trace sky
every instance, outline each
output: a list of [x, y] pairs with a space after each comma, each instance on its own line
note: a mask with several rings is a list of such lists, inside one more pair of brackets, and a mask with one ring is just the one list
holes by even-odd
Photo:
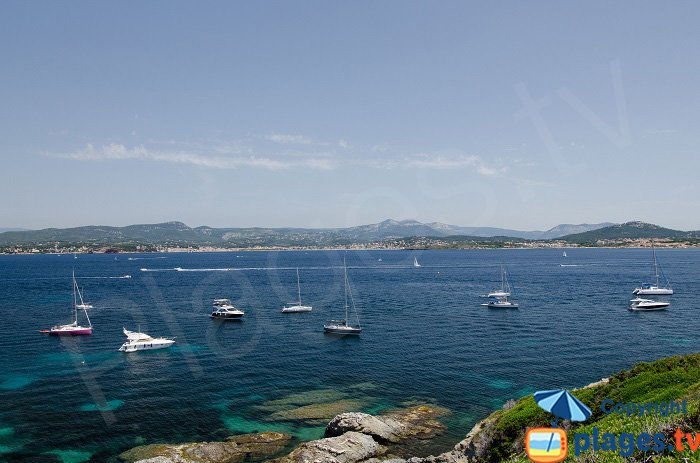
[[377, 222], [389, 218], [526, 229], [546, 229], [558, 224], [640, 220], [685, 230], [700, 230], [699, 145], [700, 3], [633, 1], [608, 2], [330, 1], [62, 1], [4, 0], [0, 10], [0, 226], [33, 228], [150, 223], [177, 220], [192, 226], [341, 227]]

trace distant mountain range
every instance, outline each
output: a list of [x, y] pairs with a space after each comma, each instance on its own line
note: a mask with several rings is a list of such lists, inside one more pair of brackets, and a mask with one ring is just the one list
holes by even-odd
[[87, 226], [62, 229], [52, 228], [40, 230], [10, 231], [0, 233], [0, 246], [27, 245], [75, 244], [79, 243], [96, 246], [106, 246], [124, 244], [141, 244], [175, 246], [218, 246], [241, 247], [264, 246], [337, 246], [377, 241], [419, 237], [442, 238], [450, 237], [450, 241], [546, 240], [559, 239], [575, 243], [594, 243], [599, 240], [616, 240], [628, 238], [652, 238], [695, 239], [700, 237], [700, 232], [688, 232], [673, 230], [642, 222], [586, 224], [563, 224], [545, 231], [524, 231], [486, 227], [463, 227], [440, 223], [423, 223], [413, 220], [386, 220], [379, 223], [346, 228], [313, 229], [309, 228], [214, 228], [204, 226], [193, 228], [179, 222], [155, 224], [132, 225], [123, 227], [99, 226]]

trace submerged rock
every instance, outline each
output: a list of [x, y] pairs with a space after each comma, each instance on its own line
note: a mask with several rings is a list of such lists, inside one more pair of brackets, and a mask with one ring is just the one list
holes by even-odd
[[383, 450], [381, 446], [370, 436], [365, 434], [350, 431], [341, 436], [331, 437], [309, 442], [303, 443], [288, 455], [273, 461], [277, 463], [355, 463], [379, 455]]
[[307, 405], [286, 410], [281, 410], [272, 414], [269, 419], [272, 421], [297, 421], [299, 420], [320, 422], [326, 422], [338, 414], [348, 410], [360, 410], [366, 403], [361, 400], [353, 400], [347, 399], [334, 402], [326, 403], [319, 403]]
[[140, 446], [122, 453], [119, 457], [125, 461], [135, 463], [238, 463], [248, 459], [256, 460], [272, 456], [282, 451], [292, 438], [288, 434], [274, 432], [262, 432], [264, 433], [249, 434], [234, 436], [223, 442], [208, 442], [177, 444], [172, 445], [164, 444], [155, 444]]

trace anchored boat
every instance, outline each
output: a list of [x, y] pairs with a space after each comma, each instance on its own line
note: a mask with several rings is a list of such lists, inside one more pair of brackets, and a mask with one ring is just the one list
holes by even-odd
[[[359, 335], [362, 330], [352, 294], [347, 275], [347, 267], [344, 259], [345, 299], [345, 318], [341, 320], [329, 320], [324, 326], [324, 332], [332, 334], [347, 335]], [[355, 316], [357, 321], [357, 325], [350, 325], [348, 322], [349, 309], [348, 300], [348, 294], [350, 295], [350, 299]]]
[[[652, 242], [653, 267], [656, 281], [655, 284], [647, 283], [643, 284], [634, 290], [632, 294], [639, 295], [673, 295], [673, 290], [670, 286], [669, 282], [659, 264], [654, 247]], [[666, 286], [663, 288], [660, 284], [661, 275], [664, 277]]]
[[242, 310], [237, 308], [231, 303], [230, 299], [215, 299], [213, 303], [213, 310], [211, 313], [211, 318], [219, 319], [232, 320], [238, 320], [242, 318], [245, 312]]
[[118, 350], [126, 353], [144, 350], [153, 350], [166, 348], [175, 343], [175, 339], [161, 338], [154, 338], [145, 333], [139, 332], [132, 332], [123, 327], [123, 332], [127, 337], [127, 341]]
[[[73, 309], [74, 319], [72, 323], [61, 325], [56, 325], [47, 330], [40, 330], [41, 333], [58, 336], [91, 335], [93, 330], [87, 311], [87, 309], [92, 308], [92, 306], [84, 302], [73, 271], [72, 280], [73, 278]], [[79, 310], [82, 310], [85, 316], [88, 326], [78, 325], [78, 316]]]
[[510, 301], [508, 299], [511, 294], [511, 288], [505, 267], [501, 264], [501, 286], [500, 290], [493, 291], [487, 295], [490, 299], [487, 303], [481, 304], [490, 308], [517, 308], [519, 307], [518, 303]]
[[282, 308], [281, 312], [286, 313], [312, 312], [312, 306], [304, 305], [302, 303], [300, 291], [299, 269], [297, 267], [296, 271], [297, 275], [298, 297], [298, 301], [296, 305], [286, 306]]

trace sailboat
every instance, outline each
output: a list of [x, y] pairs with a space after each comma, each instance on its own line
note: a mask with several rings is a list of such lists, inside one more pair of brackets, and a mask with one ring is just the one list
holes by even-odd
[[417, 267], [421, 267], [421, 266], [418, 262], [416, 257], [414, 257], [414, 261], [413, 266], [417, 268]]
[[566, 251], [563, 251], [563, 257], [567, 257], [567, 255]]
[[[359, 335], [362, 331], [352, 295], [347, 275], [347, 268], [344, 258], [345, 301], [345, 318], [342, 320], [330, 320], [324, 326], [324, 332], [328, 333], [344, 335]], [[355, 326], [348, 324], [348, 313], [349, 309], [348, 300], [348, 293], [350, 294], [350, 298], [357, 321], [357, 325]]]
[[491, 292], [487, 295], [490, 299], [487, 303], [481, 304], [490, 308], [518, 308], [518, 303], [507, 300], [511, 293], [512, 289], [508, 280], [507, 273], [505, 267], [501, 264], [501, 289]]
[[[61, 325], [56, 325], [47, 330], [43, 330], [39, 331], [46, 334], [59, 336], [63, 335], [67, 336], [80, 335], [91, 335], [93, 330], [87, 311], [87, 307], [92, 307], [84, 302], [73, 271], [73, 304], [74, 320], [72, 323]], [[83, 310], [88, 326], [83, 326], [78, 324], [78, 313], [79, 309]], [[78, 303], [78, 299], [80, 299], [80, 303]]]
[[[652, 243], [653, 264], [656, 282], [655, 284], [646, 283], [637, 288], [633, 292], [634, 295], [673, 295], [673, 290], [670, 286], [668, 281], [660, 267], [657, 259], [655, 249]], [[663, 275], [666, 280], [666, 287], [660, 287], [660, 276]]]
[[296, 271], [297, 275], [298, 297], [298, 302], [294, 305], [288, 307], [286, 306], [282, 308], [281, 312], [286, 313], [291, 313], [308, 312], [312, 311], [312, 307], [307, 305], [303, 305], [301, 300], [300, 289], [299, 271], [297, 267]]

